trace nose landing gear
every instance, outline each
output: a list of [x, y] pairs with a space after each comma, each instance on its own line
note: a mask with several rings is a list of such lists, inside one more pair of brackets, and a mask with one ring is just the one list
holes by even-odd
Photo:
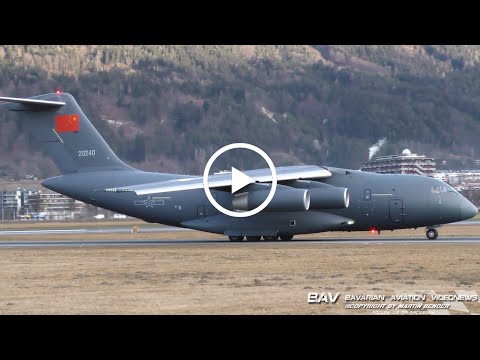
[[434, 228], [427, 228], [426, 233], [426, 237], [431, 240], [433, 240], [437, 238], [438, 236], [438, 231]]

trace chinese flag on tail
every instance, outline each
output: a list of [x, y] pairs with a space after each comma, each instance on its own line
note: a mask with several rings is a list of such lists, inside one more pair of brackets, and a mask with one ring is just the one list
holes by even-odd
[[56, 121], [55, 130], [58, 132], [78, 132], [79, 130], [79, 124], [80, 118], [79, 114], [66, 114], [64, 115], [60, 115], [56, 116]]

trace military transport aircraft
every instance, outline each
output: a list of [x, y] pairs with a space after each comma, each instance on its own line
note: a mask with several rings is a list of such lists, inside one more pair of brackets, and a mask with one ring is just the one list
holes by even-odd
[[[140, 171], [127, 165], [118, 158], [84, 114], [72, 95], [58, 92], [26, 98], [0, 97], [1, 101], [8, 102], [5, 107], [22, 115], [18, 118], [24, 131], [30, 131], [53, 158], [62, 175], [46, 179], [41, 184], [47, 188], [80, 201], [151, 222], [227, 235], [231, 241], [252, 241], [290, 240], [297, 234], [331, 231], [379, 231], [407, 228], [426, 227], [426, 236], [430, 239], [438, 238], [437, 228], [443, 224], [469, 219], [477, 214], [477, 208], [449, 185], [436, 179], [416, 175], [380, 174], [323, 166], [289, 166], [276, 168], [277, 188], [272, 200], [263, 211], [249, 217], [233, 217], [220, 212], [208, 200], [203, 184], [203, 177]], [[207, 186], [216, 202], [227, 210], [239, 213], [255, 208], [265, 200], [272, 186], [273, 174], [268, 168], [241, 172], [233, 168], [231, 172], [208, 175]]]

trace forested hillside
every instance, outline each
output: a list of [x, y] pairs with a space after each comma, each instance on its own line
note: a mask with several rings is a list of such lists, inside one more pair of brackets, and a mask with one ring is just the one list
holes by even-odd
[[[427, 45], [363, 46], [300, 45], [290, 46], [54, 46], [0, 46], [0, 96], [30, 96], [60, 90], [73, 94], [87, 115], [116, 152], [131, 165], [154, 171], [176, 171], [184, 173], [200, 173], [207, 159], [216, 149], [230, 142], [250, 142], [268, 151], [277, 165], [311, 163], [358, 168], [368, 157], [370, 146], [382, 138], [388, 139], [379, 154], [398, 153], [405, 147], [443, 159], [452, 167], [472, 166], [473, 160], [480, 157], [477, 135], [480, 129], [480, 46], [439, 46]], [[0, 110], [0, 176], [23, 176], [33, 174], [43, 177], [58, 173], [50, 159], [44, 157], [32, 140], [18, 129], [14, 114]], [[246, 158], [244, 166], [251, 166], [254, 160]]]

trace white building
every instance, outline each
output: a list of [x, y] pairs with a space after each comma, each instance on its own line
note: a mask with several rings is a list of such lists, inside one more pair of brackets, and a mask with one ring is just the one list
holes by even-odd
[[427, 157], [424, 155], [412, 154], [409, 149], [404, 149], [400, 155], [392, 155], [379, 157], [362, 163], [361, 171], [363, 171], [387, 174], [415, 174], [425, 176], [433, 176], [436, 171], [436, 163], [434, 158]]

